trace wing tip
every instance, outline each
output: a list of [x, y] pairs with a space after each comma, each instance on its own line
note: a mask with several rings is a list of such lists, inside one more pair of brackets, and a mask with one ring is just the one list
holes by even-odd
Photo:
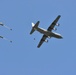
[[37, 48], [40, 48], [40, 46], [37, 46]]
[[61, 15], [59, 15], [57, 16], [61, 17]]

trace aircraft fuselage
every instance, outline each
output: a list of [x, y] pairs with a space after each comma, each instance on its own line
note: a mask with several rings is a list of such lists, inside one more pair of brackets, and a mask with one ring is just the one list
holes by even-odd
[[60, 39], [63, 37], [59, 34], [54, 32], [51, 32], [42, 28], [37, 27], [36, 29], [35, 27], [35, 30], [47, 36], [48, 37], [54, 37]]

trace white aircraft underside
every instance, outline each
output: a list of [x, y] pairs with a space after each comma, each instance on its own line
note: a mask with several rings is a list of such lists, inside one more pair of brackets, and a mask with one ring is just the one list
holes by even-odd
[[59, 34], [55, 32], [52, 32], [52, 31], [56, 25], [59, 26], [59, 24], [57, 24], [58, 21], [61, 16], [59, 14], [57, 17], [48, 28], [46, 31], [45, 29], [38, 27], [38, 26], [40, 22], [38, 21], [36, 24], [32, 23], [32, 29], [30, 33], [31, 34], [35, 31], [37, 31], [43, 34], [43, 36], [40, 41], [37, 47], [39, 48], [43, 43], [44, 42], [49, 42], [45, 39], [47, 38], [51, 38], [52, 37], [60, 39], [64, 38]]
[[55, 32], [51, 32], [42, 28], [38, 28], [40, 27], [36, 28], [35, 29], [35, 30], [45, 35], [46, 35], [46, 36], [51, 38], [52, 37], [58, 38], [59, 39], [63, 37], [59, 34]]

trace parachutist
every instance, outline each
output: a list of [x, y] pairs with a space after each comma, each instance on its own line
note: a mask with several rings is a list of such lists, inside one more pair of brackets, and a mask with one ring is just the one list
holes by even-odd
[[35, 41], [35, 38], [34, 39]]
[[10, 30], [13, 30], [11, 28], [5, 25], [1, 22], [0, 21], [0, 25], [5, 27], [6, 28]]
[[[5, 25], [1, 22], [0, 21], [0, 26], [2, 26], [10, 30], [13, 30], [11, 28]], [[0, 36], [0, 38], [4, 39], [5, 40], [10, 41], [11, 43], [13, 42], [8, 39], [2, 36]]]
[[11, 43], [13, 42], [11, 41], [10, 41]]
[[10, 30], [12, 30], [11, 28]]

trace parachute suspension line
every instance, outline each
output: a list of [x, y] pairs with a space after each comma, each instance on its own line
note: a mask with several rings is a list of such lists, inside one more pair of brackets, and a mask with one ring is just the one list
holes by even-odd
[[3, 38], [3, 39], [8, 41], [12, 43], [13, 42], [8, 39], [4, 37]]
[[13, 30], [11, 28], [5, 25], [4, 26], [4, 27], [10, 30]]

